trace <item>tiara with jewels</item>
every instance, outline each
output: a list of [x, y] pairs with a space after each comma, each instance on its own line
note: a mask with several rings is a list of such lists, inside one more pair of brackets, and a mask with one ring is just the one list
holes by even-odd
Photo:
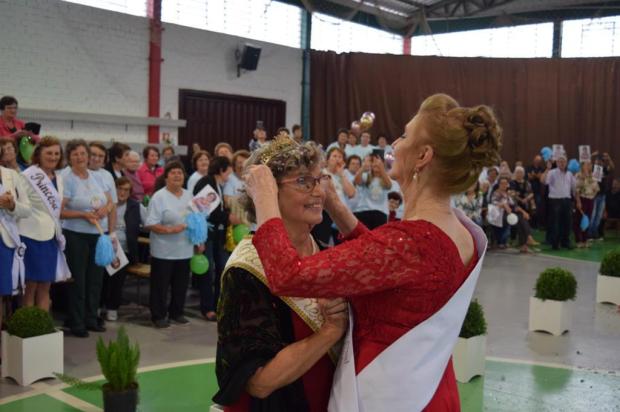
[[[287, 135], [280, 135], [265, 148], [263, 152], [260, 156], [261, 164], [268, 165], [273, 158], [288, 152], [293, 155], [297, 157], [301, 157], [304, 151], [304, 147], [294, 140]], [[295, 155], [294, 151], [298, 151], [299, 153]]]

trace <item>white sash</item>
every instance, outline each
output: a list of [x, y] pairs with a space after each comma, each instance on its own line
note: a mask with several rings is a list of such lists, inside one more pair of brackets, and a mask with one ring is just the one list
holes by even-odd
[[[25, 269], [23, 260], [26, 249], [26, 245], [21, 240], [15, 219], [5, 212], [3, 210], [0, 214], [0, 222], [15, 245], [12, 264], [12, 284], [13, 294], [18, 294], [20, 290], [23, 290], [25, 285]], [[17, 197], [11, 173], [1, 173], [2, 179], [2, 183], [0, 186], [0, 194], [7, 192], [11, 192], [17, 202]]]
[[61, 177], [57, 174], [57, 179], [59, 190], [56, 190], [52, 182], [44, 171], [37, 166], [33, 165], [22, 172], [26, 179], [40, 197], [45, 205], [49, 214], [52, 218], [55, 224], [55, 236], [58, 243], [58, 249], [55, 282], [65, 281], [70, 278], [71, 274], [65, 258], [64, 251], [66, 243], [60, 224], [60, 215], [62, 207], [61, 184]]
[[472, 234], [476, 243], [478, 254], [478, 262], [466, 280], [452, 297], [439, 311], [404, 335], [386, 349], [356, 376], [352, 339], [352, 317], [350, 320], [344, 348], [334, 378], [328, 411], [333, 412], [372, 412], [376, 411], [405, 412], [421, 411], [426, 407], [434, 395], [448, 363], [473, 294], [486, 252], [487, 240], [482, 229], [465, 216], [461, 211], [455, 210], [456, 215]]
[[4, 228], [16, 246], [13, 256], [12, 269], [12, 280], [13, 294], [18, 294], [20, 290], [23, 290], [25, 283], [25, 274], [24, 257], [26, 249], [26, 245], [21, 240], [15, 220], [8, 215], [4, 211], [0, 213], [0, 223]]

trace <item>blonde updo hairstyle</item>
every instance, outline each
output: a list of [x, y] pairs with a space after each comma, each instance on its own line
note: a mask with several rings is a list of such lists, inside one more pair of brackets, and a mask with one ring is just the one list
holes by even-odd
[[423, 132], [419, 145], [431, 145], [434, 152], [432, 163], [432, 177], [437, 185], [444, 193], [455, 194], [464, 192], [476, 182], [483, 168], [495, 165], [500, 161], [500, 154], [502, 130], [491, 108], [484, 105], [472, 107], [462, 107], [451, 97], [445, 94], [434, 94], [423, 101], [418, 112]]
[[[264, 164], [269, 167], [274, 177], [278, 183], [284, 178], [293, 173], [308, 174], [314, 169], [322, 164], [323, 158], [323, 154], [320, 148], [314, 143], [309, 141], [302, 144], [296, 142], [288, 137], [279, 137], [275, 140], [273, 140], [268, 144], [252, 152], [251, 156], [244, 164], [244, 174], [250, 166]], [[239, 203], [247, 214], [248, 220], [252, 223], [256, 223], [256, 213], [254, 204], [251, 198], [243, 188], [239, 199]]]

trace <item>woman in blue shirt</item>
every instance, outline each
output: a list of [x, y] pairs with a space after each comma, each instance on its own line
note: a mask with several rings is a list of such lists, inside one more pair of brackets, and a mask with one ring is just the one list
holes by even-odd
[[[63, 175], [63, 197], [61, 217], [63, 221], [63, 233], [66, 239], [65, 255], [73, 279], [69, 291], [69, 307], [67, 323], [72, 333], [78, 337], [88, 337], [88, 331], [102, 332], [106, 329], [98, 323], [97, 314], [101, 297], [104, 268], [95, 264], [95, 249], [100, 234], [97, 223], [104, 232], [108, 232], [108, 225], [115, 227], [116, 214], [110, 191], [88, 168], [90, 153], [88, 144], [82, 138], [68, 141], [65, 151], [70, 167]], [[110, 236], [115, 239], [115, 234], [111, 231]]]
[[[181, 161], [171, 161], [165, 165], [163, 176], [166, 185], [156, 192], [150, 200], [145, 221], [145, 228], [150, 231], [151, 270], [150, 283], [150, 308], [152, 321], [156, 328], [165, 328], [170, 326], [170, 320], [180, 324], [186, 324], [190, 322], [184, 317], [185, 296], [188, 288], [190, 268], [189, 261], [193, 254], [193, 247], [185, 233], [186, 226], [185, 219], [190, 212], [190, 204], [193, 196], [189, 191], [183, 188], [185, 177], [185, 171]], [[167, 302], [169, 288], [171, 292], [171, 298], [169, 306]]]

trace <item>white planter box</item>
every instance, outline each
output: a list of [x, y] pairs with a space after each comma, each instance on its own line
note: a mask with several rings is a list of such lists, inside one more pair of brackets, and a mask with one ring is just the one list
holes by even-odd
[[545, 331], [557, 336], [561, 335], [571, 328], [574, 308], [574, 302], [570, 301], [542, 300], [534, 297], [530, 297], [529, 320], [529, 331]]
[[465, 339], [459, 337], [453, 352], [453, 365], [457, 381], [464, 383], [469, 382], [473, 377], [484, 375], [485, 366], [486, 344], [486, 335], [480, 335]]
[[2, 378], [11, 377], [21, 385], [26, 386], [42, 378], [55, 378], [54, 373], [63, 373], [64, 358], [63, 345], [63, 335], [62, 331], [40, 336], [23, 339], [9, 334], [5, 331], [2, 331]]
[[612, 303], [620, 306], [620, 277], [604, 276], [599, 274], [597, 277], [596, 302], [599, 303]]
[[223, 406], [217, 404], [213, 404], [210, 408], [210, 412], [223, 412], [224, 410]]

